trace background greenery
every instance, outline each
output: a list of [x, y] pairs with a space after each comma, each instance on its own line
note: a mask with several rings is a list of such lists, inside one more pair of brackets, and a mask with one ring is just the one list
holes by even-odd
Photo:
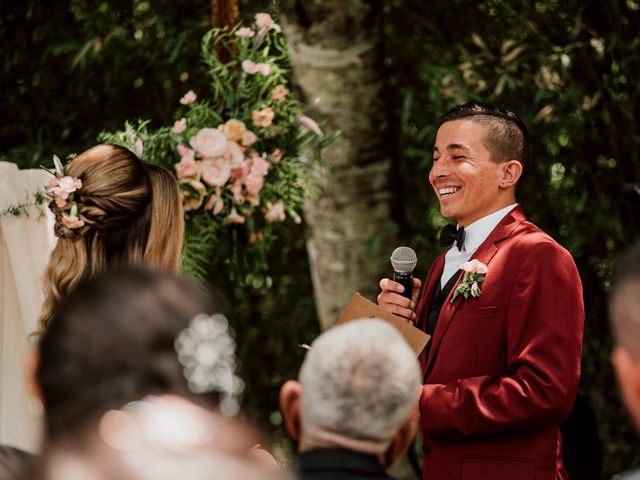
[[[520, 191], [520, 200], [527, 215], [573, 253], [583, 281], [587, 314], [584, 346], [581, 397], [585, 411], [595, 411], [603, 457], [601, 475], [596, 466], [574, 478], [608, 478], [611, 474], [640, 463], [640, 445], [619, 402], [608, 358], [610, 343], [606, 312], [606, 294], [615, 257], [640, 234], [639, 205], [623, 197], [623, 183], [640, 180], [640, 134], [636, 122], [640, 106], [636, 80], [640, 75], [640, 2], [633, 0], [542, 1], [383, 0], [383, 16], [391, 125], [395, 140], [396, 181], [395, 216], [402, 238], [418, 250], [423, 271], [436, 253], [434, 238], [443, 222], [426, 182], [437, 118], [447, 107], [471, 99], [504, 104], [519, 114], [531, 130], [535, 160]], [[6, 118], [0, 125], [0, 156], [28, 167], [57, 155], [78, 152], [94, 143], [99, 131], [119, 129], [127, 119], [150, 118], [155, 126], [170, 124], [177, 101], [187, 90], [206, 91], [207, 81], [200, 63], [199, 41], [209, 27], [210, 3], [181, 0], [131, 1], [60, 0], [56, 2], [3, 2], [0, 18], [0, 47], [2, 65], [0, 109]], [[277, 386], [295, 375], [304, 353], [296, 346], [318, 335], [302, 226], [280, 238], [270, 258], [270, 275], [252, 279], [257, 289], [237, 291], [230, 283], [223, 265], [209, 277], [234, 309], [244, 376], [250, 388], [245, 399], [246, 410], [271, 432], [282, 423], [277, 408]], [[241, 15], [248, 16], [269, 6], [268, 2], [240, 2]], [[593, 441], [582, 450], [585, 461], [597, 455], [597, 446]]]

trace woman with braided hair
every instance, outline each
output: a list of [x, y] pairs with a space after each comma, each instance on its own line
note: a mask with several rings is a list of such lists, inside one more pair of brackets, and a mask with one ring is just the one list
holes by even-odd
[[78, 155], [64, 167], [58, 165], [57, 177], [50, 182], [48, 191], [52, 199], [49, 206], [55, 216], [55, 231], [58, 241], [51, 255], [44, 277], [45, 300], [39, 321], [40, 330], [47, 328], [61, 299], [83, 279], [107, 269], [144, 265], [178, 272], [184, 227], [181, 194], [174, 176], [163, 168], [143, 162], [134, 153], [123, 147], [115, 145], [97, 145]]

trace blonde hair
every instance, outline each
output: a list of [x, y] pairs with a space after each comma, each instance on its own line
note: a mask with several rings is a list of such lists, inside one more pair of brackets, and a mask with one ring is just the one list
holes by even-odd
[[115, 145], [97, 145], [77, 156], [67, 165], [66, 174], [82, 180], [82, 188], [74, 193], [74, 200], [77, 205], [79, 214], [85, 222], [83, 227], [72, 229], [64, 225], [61, 212], [52, 201], [49, 206], [56, 217], [55, 230], [58, 241], [53, 251], [44, 276], [45, 299], [39, 322], [40, 330], [47, 327], [56, 310], [61, 299], [83, 279], [102, 271], [116, 267], [126, 267], [143, 265], [175, 271], [179, 271], [180, 255], [184, 234], [183, 212], [180, 191], [176, 180], [170, 172], [160, 167], [142, 162], [134, 153], [123, 147]]

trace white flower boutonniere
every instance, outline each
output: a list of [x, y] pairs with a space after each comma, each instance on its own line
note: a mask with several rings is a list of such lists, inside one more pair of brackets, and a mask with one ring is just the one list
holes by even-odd
[[485, 276], [488, 270], [487, 266], [475, 259], [472, 260], [461, 265], [461, 269], [465, 272], [463, 278], [456, 288], [451, 299], [452, 304], [458, 296], [462, 295], [466, 299], [470, 296], [475, 297], [479, 297], [481, 293], [479, 285], [485, 280]]

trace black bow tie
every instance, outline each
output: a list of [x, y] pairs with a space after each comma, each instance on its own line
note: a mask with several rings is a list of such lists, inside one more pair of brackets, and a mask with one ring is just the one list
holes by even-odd
[[442, 230], [440, 234], [440, 243], [443, 247], [447, 246], [451, 246], [454, 242], [459, 251], [461, 251], [465, 240], [465, 236], [464, 227], [457, 228], [454, 224], [447, 224]]

